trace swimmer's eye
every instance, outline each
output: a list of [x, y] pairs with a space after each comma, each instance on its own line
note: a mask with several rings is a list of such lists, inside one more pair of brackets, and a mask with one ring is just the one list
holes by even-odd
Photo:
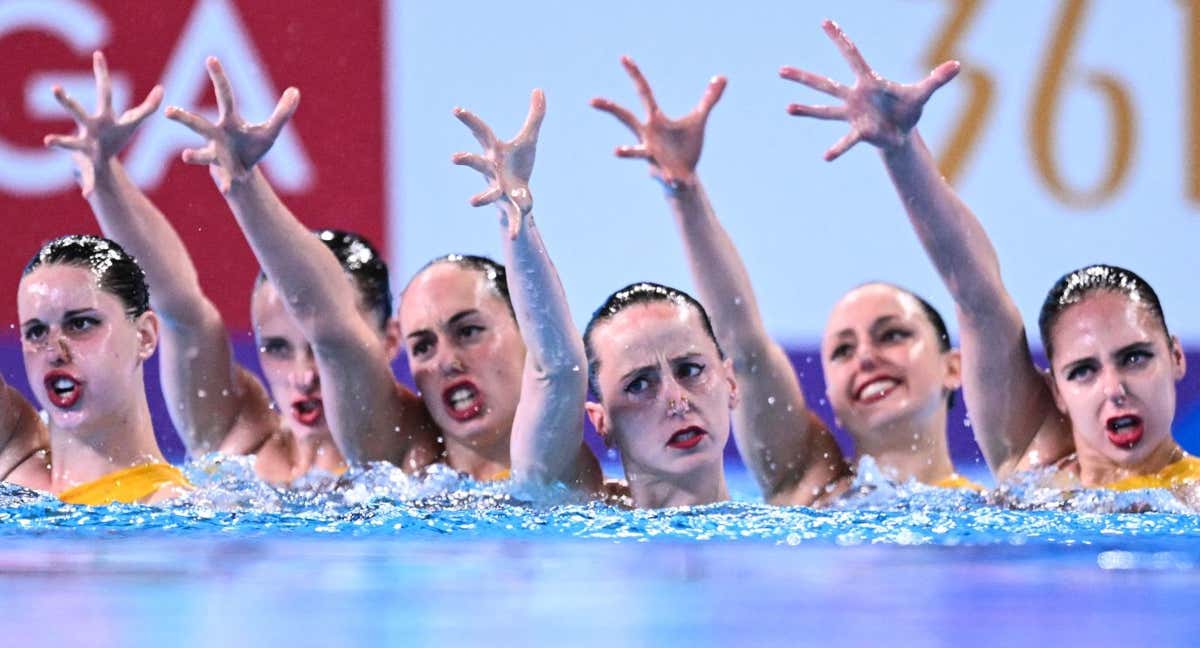
[[477, 325], [464, 325], [458, 331], [458, 335], [460, 339], [469, 340], [474, 338], [487, 329], [485, 327]]
[[705, 368], [703, 364], [692, 362], [682, 362], [676, 368], [676, 377], [680, 379], [694, 378], [702, 374]]
[[649, 390], [652, 385], [652, 383], [647, 376], [637, 376], [625, 385], [624, 392], [635, 395], [644, 393]]
[[850, 356], [853, 350], [853, 346], [847, 343], [843, 343], [835, 347], [830, 354], [830, 360], [838, 360], [846, 358]]
[[68, 319], [64, 327], [67, 331], [74, 332], [85, 332], [101, 324], [97, 318], [85, 316], [79, 316]]
[[1153, 353], [1142, 349], [1130, 351], [1122, 355], [1120, 361], [1122, 366], [1139, 366], [1144, 364], [1153, 357]]
[[1094, 364], [1088, 363], [1083, 363], [1069, 368], [1066, 374], [1067, 381], [1081, 381], [1089, 379], [1095, 374], [1096, 368]]
[[48, 327], [46, 325], [38, 323], [27, 326], [23, 332], [23, 338], [27, 341], [32, 342], [36, 342], [44, 338], [48, 331]]
[[291, 346], [287, 341], [276, 338], [269, 338], [262, 343], [259, 348], [260, 352], [274, 358], [281, 358], [285, 359], [291, 355]]
[[427, 355], [432, 351], [434, 344], [434, 340], [429, 337], [420, 337], [412, 340], [409, 349], [409, 356], [417, 358]]
[[885, 343], [891, 343], [903, 341], [911, 337], [911, 332], [900, 328], [886, 329], [879, 337], [879, 341]]

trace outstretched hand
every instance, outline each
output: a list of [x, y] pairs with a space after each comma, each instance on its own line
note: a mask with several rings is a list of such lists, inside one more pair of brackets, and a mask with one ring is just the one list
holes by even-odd
[[791, 67], [781, 67], [780, 76], [803, 84], [809, 87], [842, 100], [845, 104], [838, 106], [791, 104], [787, 111], [793, 115], [849, 122], [850, 131], [825, 152], [825, 160], [832, 161], [860, 141], [866, 141], [886, 150], [902, 145], [919, 120], [924, 106], [933, 93], [956, 76], [960, 68], [958, 61], [948, 61], [938, 66], [923, 80], [913, 84], [899, 84], [881, 77], [867, 63], [855, 45], [834, 21], [826, 20], [821, 27], [839, 48], [856, 75], [854, 87], [848, 87], [827, 77]]
[[691, 112], [676, 120], [668, 118], [659, 108], [649, 85], [640, 70], [630, 57], [623, 56], [622, 63], [633, 80], [647, 113], [646, 122], [641, 122], [627, 109], [605, 98], [594, 98], [590, 105], [614, 116], [637, 136], [639, 144], [617, 147], [615, 152], [618, 157], [646, 159], [651, 165], [653, 174], [672, 189], [694, 182], [696, 168], [701, 153], [706, 123], [710, 112], [722, 95], [727, 82], [723, 76], [713, 77], [699, 103]]
[[529, 112], [522, 128], [514, 138], [506, 142], [498, 139], [489, 126], [473, 113], [460, 107], [454, 109], [453, 114], [468, 127], [483, 148], [482, 154], [459, 152], [452, 155], [452, 162], [457, 165], [467, 166], [483, 174], [489, 183], [488, 188], [470, 199], [470, 204], [477, 207], [501, 201], [499, 206], [507, 218], [509, 237], [515, 239], [520, 230], [523, 217], [532, 210], [533, 202], [529, 185], [534, 163], [539, 132], [545, 113], [545, 96], [541, 89], [534, 89], [531, 96]]
[[238, 113], [232, 89], [220, 63], [215, 57], [209, 57], [205, 63], [213, 84], [219, 111], [217, 123], [213, 123], [198, 115], [174, 106], [167, 108], [165, 116], [182, 124], [209, 141], [201, 148], [184, 150], [182, 160], [188, 164], [209, 165], [210, 170], [222, 193], [227, 193], [235, 182], [246, 178], [260, 159], [265, 155], [298, 107], [300, 95], [296, 88], [290, 87], [285, 90], [268, 120], [258, 124], [249, 124]]
[[53, 88], [55, 98], [73, 117], [78, 127], [76, 135], [45, 135], [44, 145], [70, 150], [79, 170], [79, 180], [83, 195], [89, 196], [94, 187], [96, 166], [118, 154], [123, 148], [144, 119], [157, 109], [163, 95], [162, 87], [156, 85], [141, 104], [116, 117], [113, 110], [111, 84], [106, 60], [102, 52], [93, 52], [93, 67], [97, 91], [97, 106], [95, 114], [89, 116], [79, 103], [71, 98], [60, 85]]

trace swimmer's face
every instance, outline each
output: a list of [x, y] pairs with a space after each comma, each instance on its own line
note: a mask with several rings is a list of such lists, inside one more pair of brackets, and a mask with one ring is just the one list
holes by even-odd
[[143, 390], [142, 363], [152, 355], [157, 343], [157, 318], [149, 311], [130, 321], [119, 297], [99, 287], [96, 277], [89, 269], [65, 264], [47, 264], [39, 267], [22, 279], [19, 286], [18, 309], [27, 379], [39, 405], [49, 413], [52, 428], [69, 429], [84, 423], [126, 425], [128, 408]]
[[620, 450], [627, 475], [646, 474], [681, 476], [720, 463], [730, 430], [730, 412], [736, 404], [736, 386], [730, 361], [720, 359], [717, 347], [705, 331], [699, 314], [690, 305], [659, 301], [630, 306], [593, 329], [591, 346], [599, 365], [595, 381], [603, 402], [586, 404], [589, 417], [599, 433]]
[[448, 263], [438, 263], [426, 269], [413, 279], [404, 293], [399, 310], [400, 326], [413, 377], [419, 392], [434, 420], [447, 436], [467, 443], [495, 443], [498, 435], [510, 434], [520, 394], [526, 350], [516, 322], [503, 299], [497, 295], [481, 272]]
[[[321, 382], [313, 348], [286, 309], [284, 298], [269, 280], [262, 280], [256, 285], [252, 297], [251, 309], [260, 365], [266, 378], [272, 398], [284, 417], [290, 430], [300, 436], [328, 434], [329, 430], [324, 410]], [[394, 333], [379, 330], [377, 324], [378, 314], [360, 299], [358, 305], [359, 314], [380, 336], [390, 360], [395, 355]]]
[[890, 426], [945, 412], [948, 392], [959, 388], [960, 380], [958, 351], [941, 351], [936, 332], [917, 300], [905, 292], [884, 284], [870, 284], [851, 291], [840, 300], [831, 313], [821, 345], [821, 355], [828, 396], [837, 420], [852, 437], [886, 432]]
[[1165, 444], [1172, 444], [1171, 426], [1175, 410], [1175, 383], [1183, 377], [1186, 368], [1183, 354], [1177, 339], [1168, 339], [1158, 318], [1147, 308], [1121, 294], [1109, 291], [1097, 291], [1062, 312], [1050, 333], [1055, 354], [1052, 363], [1055, 398], [1060, 410], [1070, 418], [1077, 449], [1080, 454], [1128, 467], [1136, 465]]
[[300, 437], [328, 433], [328, 428], [324, 413], [319, 374], [312, 348], [286, 309], [284, 298], [270, 281], [260, 281], [252, 294], [251, 310], [258, 351], [258, 357], [272, 397], [291, 430]]

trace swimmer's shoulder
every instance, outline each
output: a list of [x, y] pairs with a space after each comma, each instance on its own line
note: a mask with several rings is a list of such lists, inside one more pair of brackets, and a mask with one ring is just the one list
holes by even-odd
[[217, 449], [221, 453], [231, 455], [256, 455], [269, 446], [271, 441], [283, 431], [283, 419], [273, 407], [267, 390], [256, 377], [243, 367], [239, 366], [236, 389], [238, 402], [236, 414]]
[[3, 392], [0, 397], [3, 402], [3, 434], [0, 438], [7, 437], [8, 441], [0, 449], [0, 480], [39, 490], [49, 490], [51, 483], [49, 440], [48, 430], [34, 407], [10, 385], [3, 385]]

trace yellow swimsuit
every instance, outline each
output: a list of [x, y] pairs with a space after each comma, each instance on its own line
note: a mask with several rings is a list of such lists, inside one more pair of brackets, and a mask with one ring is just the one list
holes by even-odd
[[1104, 488], [1120, 491], [1161, 488], [1166, 489], [1172, 489], [1195, 481], [1200, 480], [1200, 458], [1186, 456], [1180, 460], [1170, 464], [1155, 474], [1131, 476], [1109, 484]]
[[971, 481], [957, 473], [953, 473], [948, 477], [931, 484], [935, 487], [953, 489], [964, 489], [982, 492], [986, 490], [984, 487]]
[[168, 463], [148, 463], [113, 472], [91, 482], [77, 486], [59, 494], [59, 499], [68, 504], [101, 505], [116, 503], [133, 503], [138, 502], [152, 495], [163, 487], [172, 485], [187, 488], [192, 487], [181, 471]]

